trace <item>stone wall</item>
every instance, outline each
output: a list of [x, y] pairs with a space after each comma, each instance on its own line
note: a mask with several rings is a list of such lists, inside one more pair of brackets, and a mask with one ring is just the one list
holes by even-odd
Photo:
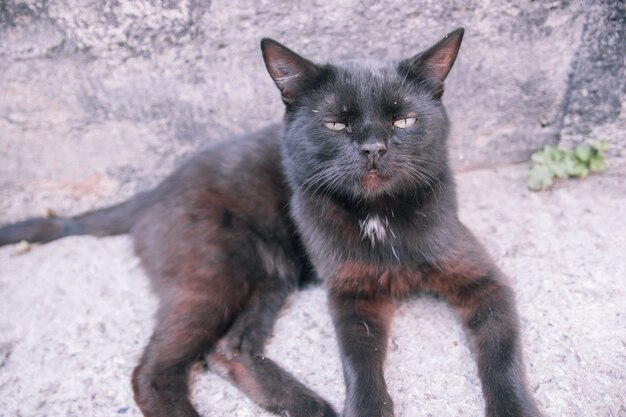
[[[168, 172], [181, 158], [206, 143], [281, 119], [282, 107], [279, 96], [261, 61], [259, 38], [269, 35], [317, 62], [350, 58], [389, 59], [408, 57], [424, 49], [458, 26], [466, 27], [466, 35], [459, 58], [449, 78], [445, 98], [453, 124], [451, 142], [453, 162], [458, 169], [500, 165], [529, 159], [529, 153], [547, 143], [574, 143], [598, 139], [610, 140], [618, 167], [626, 125], [623, 107], [625, 94], [626, 10], [622, 1], [519, 1], [494, 0], [412, 1], [399, 0], [293, 1], [242, 0], [226, 1], [172, 0], [155, 1], [1, 0], [0, 5], [0, 190], [1, 208], [11, 212], [28, 206], [31, 198], [45, 204], [46, 194], [63, 193], [79, 202], [86, 195], [115, 200], [150, 185]], [[32, 190], [36, 197], [20, 197], [24, 188]]]

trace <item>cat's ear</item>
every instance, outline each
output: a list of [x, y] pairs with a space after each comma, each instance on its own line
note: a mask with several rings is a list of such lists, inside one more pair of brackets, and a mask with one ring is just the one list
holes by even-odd
[[264, 38], [261, 42], [261, 46], [263, 57], [268, 71], [281, 93], [284, 104], [292, 103], [311, 81], [315, 79], [319, 72], [319, 68], [313, 63], [297, 54], [278, 42], [268, 38]]
[[458, 28], [447, 35], [433, 46], [410, 59], [401, 63], [401, 68], [405, 69], [411, 75], [416, 78], [430, 83], [434, 96], [438, 98], [442, 96], [444, 89], [444, 81], [449, 73], [456, 59], [463, 38], [464, 32], [464, 28]]

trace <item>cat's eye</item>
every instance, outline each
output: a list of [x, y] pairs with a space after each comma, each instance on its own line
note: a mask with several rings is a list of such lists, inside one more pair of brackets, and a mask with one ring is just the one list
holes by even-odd
[[416, 117], [409, 117], [405, 118], [399, 119], [393, 122], [394, 126], [399, 128], [404, 129], [412, 127], [416, 123], [417, 119]]
[[346, 126], [344, 123], [334, 122], [325, 122], [324, 125], [327, 128], [334, 131], [338, 131], [342, 130], [346, 128]]

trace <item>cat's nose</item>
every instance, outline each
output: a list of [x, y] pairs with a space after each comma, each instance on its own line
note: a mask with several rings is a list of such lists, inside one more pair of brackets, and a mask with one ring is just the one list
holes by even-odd
[[368, 142], [361, 145], [360, 150], [363, 154], [369, 158], [377, 159], [383, 155], [387, 150], [387, 146], [383, 142], [377, 141], [375, 142]]

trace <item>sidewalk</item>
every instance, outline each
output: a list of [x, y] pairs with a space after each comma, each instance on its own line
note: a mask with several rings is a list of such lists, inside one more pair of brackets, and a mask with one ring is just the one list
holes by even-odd
[[[551, 192], [531, 193], [525, 189], [525, 165], [458, 174], [461, 219], [475, 232], [510, 278], [517, 294], [529, 380], [541, 408], [546, 416], [590, 417], [626, 416], [626, 288], [626, 176], [610, 172], [580, 181], [560, 182]], [[33, 248], [28, 253], [16, 255], [16, 245], [0, 249], [0, 416], [140, 416], [130, 390], [130, 374], [151, 332], [156, 300], [126, 236], [111, 238], [73, 237]], [[389, 347], [386, 374], [398, 416], [482, 416], [484, 407], [475, 367], [465, 336], [451, 309], [442, 301], [422, 295], [403, 304], [396, 313]], [[337, 350], [322, 287], [296, 293], [278, 323], [267, 353], [341, 410], [344, 391]], [[230, 385], [198, 366], [193, 375], [192, 396], [202, 416], [268, 416]]]

